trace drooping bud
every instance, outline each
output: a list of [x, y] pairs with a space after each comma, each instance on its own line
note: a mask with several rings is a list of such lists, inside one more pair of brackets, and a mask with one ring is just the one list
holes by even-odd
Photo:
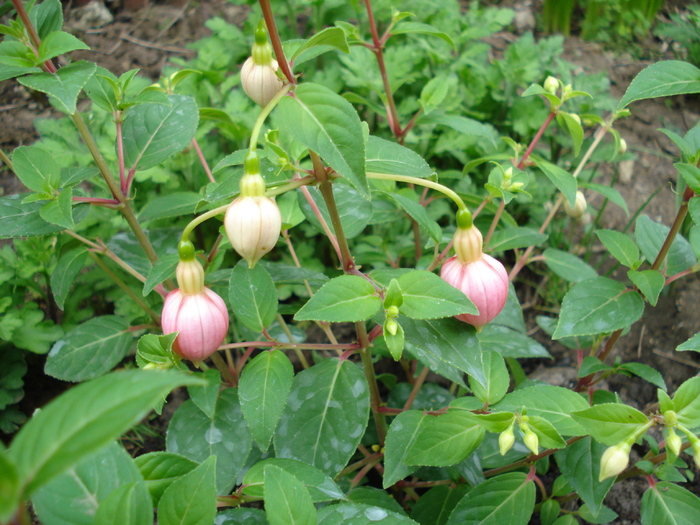
[[537, 435], [531, 430], [530, 430], [528, 425], [523, 423], [519, 426], [523, 432], [523, 441], [526, 447], [534, 454], [538, 454], [539, 450], [539, 439]]
[[508, 428], [499, 435], [499, 451], [502, 456], [506, 454], [510, 450], [514, 444], [515, 438], [512, 425]]
[[257, 261], [274, 247], [280, 234], [282, 222], [281, 214], [275, 201], [264, 195], [265, 187], [264, 180], [259, 172], [252, 173], [259, 165], [256, 154], [252, 153], [246, 158], [245, 172], [240, 184], [241, 191], [240, 196], [233, 201], [226, 212], [224, 222], [226, 232], [231, 244], [238, 254], [248, 262], [249, 267], [253, 267]]
[[272, 58], [272, 48], [268, 41], [264, 21], [261, 20], [255, 33], [255, 42], [252, 48], [252, 56], [247, 59], [241, 70], [241, 83], [245, 92], [253, 101], [262, 106], [266, 106], [283, 85], [276, 73], [278, 66], [278, 62]]
[[620, 155], [624, 155], [626, 153], [627, 149], [627, 144], [625, 139], [624, 138], [620, 138], [619, 143], [619, 153]]
[[698, 438], [691, 434], [695, 439], [689, 437], [691, 442], [691, 446], [693, 453], [693, 458], [695, 463], [698, 468], [700, 468], [700, 441]]
[[672, 427], [668, 427], [667, 429], [666, 448], [670, 451], [676, 456], [680, 455], [682, 444], [682, 439], [675, 432]]
[[458, 227], [453, 238], [453, 246], [457, 257], [460, 263], [465, 264], [471, 263], [480, 259], [483, 254], [483, 238], [480, 230], [473, 225], [467, 228], [462, 228]]
[[176, 277], [180, 291], [186, 295], [194, 295], [202, 293], [204, 288], [204, 270], [201, 264], [196, 260], [194, 246], [189, 240], [182, 240], [178, 246], [180, 261], [176, 269]]
[[623, 442], [615, 446], [608, 447], [601, 457], [600, 467], [599, 482], [611, 477], [616, 476], [623, 472], [628, 465], [629, 461], [629, 456], [631, 445]]
[[567, 214], [571, 217], [575, 219], [580, 219], [584, 214], [587, 208], [587, 202], [585, 197], [581, 191], [577, 191], [576, 196], [575, 203], [573, 207], [570, 205], [568, 200], [564, 200], [564, 207]]
[[559, 87], [559, 82], [556, 78], [552, 76], [548, 76], [544, 83], [544, 88], [550, 95], [555, 95]]

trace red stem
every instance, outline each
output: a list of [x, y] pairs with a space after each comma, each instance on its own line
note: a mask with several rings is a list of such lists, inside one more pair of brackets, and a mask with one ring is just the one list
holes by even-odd
[[122, 111], [116, 111], [115, 116], [116, 132], [118, 163], [120, 186], [122, 193], [128, 196], [128, 189], [125, 175], [124, 154], [122, 128]]
[[192, 144], [205, 171], [210, 182], [215, 183], [216, 181], [213, 176], [212, 172], [206, 160], [196, 139], [196, 138], [192, 140]]
[[276, 25], [273, 12], [270, 4], [270, 0], [258, 0], [262, 10], [265, 22], [272, 46], [275, 52], [279, 67], [287, 79], [290, 84], [297, 84], [295, 77], [289, 66], [289, 64], [285, 56], [280, 37]]

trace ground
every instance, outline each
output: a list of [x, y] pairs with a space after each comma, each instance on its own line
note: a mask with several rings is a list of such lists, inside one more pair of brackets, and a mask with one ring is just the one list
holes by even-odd
[[[93, 60], [117, 74], [138, 67], [155, 81], [170, 56], [188, 56], [192, 51], [185, 46], [209, 33], [203, 22], [215, 14], [235, 23], [243, 18], [246, 7], [235, 6], [222, 0], [213, 1], [186, 3], [183, 7], [157, 4], [135, 13], [119, 13], [115, 21], [107, 26], [80, 34], [92, 49], [78, 57]], [[662, 126], [685, 131], [699, 121], [700, 107], [697, 98], [676, 97], [672, 100], [638, 102], [634, 104], [632, 116], [619, 124], [618, 128], [637, 160], [623, 167], [632, 175], [628, 182], [617, 182], [616, 187], [623, 195], [632, 211], [638, 209], [655, 191], [660, 190], [644, 211], [653, 219], [669, 225], [675, 216], [675, 196], [672, 183], [676, 176], [672, 162], [678, 153], [670, 141], [657, 130]], [[700, 331], [700, 316], [697, 311], [697, 298], [700, 291], [700, 280], [693, 276], [677, 283], [655, 308], [649, 308], [645, 315], [617, 345], [613, 355], [624, 361], [644, 362], [662, 372], [671, 393], [684, 381], [698, 372], [699, 362], [692, 353], [675, 353], [675, 347]], [[37, 137], [32, 123], [36, 117], [43, 118], [56, 114], [44, 98], [35, 96], [11, 81], [0, 82], [0, 148], [7, 153], [19, 145], [31, 143]], [[605, 69], [611, 79], [614, 96], [620, 97], [633, 77], [651, 62], [639, 61], [628, 55], [604, 50], [601, 46], [571, 38], [566, 41], [566, 58], [591, 74]], [[644, 480], [630, 480], [615, 486], [605, 502], [621, 515], [616, 524], [639, 523], [639, 499], [646, 488]], [[634, 407], [643, 410], [655, 402], [657, 389], [645, 381], [618, 376], [608, 381], [608, 386]], [[533, 375], [562, 385], [571, 380], [572, 353], [556, 342], [548, 346], [556, 360], [542, 363]], [[605, 227], [619, 229], [629, 220], [619, 208], [608, 206], [603, 217]], [[18, 192], [21, 186], [7, 171], [0, 169], [0, 190], [6, 194]], [[142, 435], [143, 441], [135, 437], [131, 445], [136, 452], [160, 437]], [[158, 430], [166, 428], [167, 417], [154, 420], [151, 426]], [[604, 169], [605, 182], [615, 175], [611, 166]], [[687, 488], [700, 494], [700, 485], [688, 484]], [[70, 26], [72, 13], [69, 9], [66, 16]], [[35, 399], [36, 407], [46, 399]], [[649, 46], [659, 46], [659, 42], [651, 42]], [[596, 200], [592, 197], [591, 203], [595, 208]], [[36, 373], [35, 381], [43, 377]]]

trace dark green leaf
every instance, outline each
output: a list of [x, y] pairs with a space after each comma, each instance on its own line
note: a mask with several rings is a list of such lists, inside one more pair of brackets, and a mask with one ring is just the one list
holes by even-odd
[[485, 377], [485, 386], [469, 377], [469, 385], [474, 395], [481, 401], [487, 405], [491, 405], [499, 402], [505, 395], [509, 387], [510, 379], [504, 359], [499, 353], [492, 351], [483, 351], [482, 355]]
[[59, 257], [50, 279], [51, 287], [57, 306], [62, 309], [75, 279], [82, 269], [88, 257], [87, 251], [84, 247], [80, 246], [71, 248], [67, 250], [62, 250]]
[[499, 135], [496, 129], [492, 126], [464, 116], [439, 114], [441, 112], [432, 112], [430, 116], [421, 117], [419, 120], [421, 124], [433, 124], [446, 126], [454, 130], [463, 135], [477, 137], [485, 139], [494, 147], [498, 146], [499, 139]]
[[[333, 186], [333, 192], [343, 228], [347, 238], [354, 238], [362, 232], [372, 219], [372, 203], [362, 197], [358, 190], [347, 184], [336, 182]], [[299, 207], [311, 224], [320, 232], [324, 231], [311, 206], [302, 192], [298, 192]], [[334, 231], [333, 225], [325, 202], [318, 188], [308, 188], [309, 193], [324, 218], [327, 225]]]
[[136, 457], [134, 461], [141, 473], [155, 505], [157, 506], [163, 493], [172, 482], [191, 471], [199, 464], [183, 456], [168, 452], [152, 452]]
[[425, 230], [426, 230], [432, 239], [437, 243], [441, 242], [442, 238], [442, 231], [439, 225], [435, 220], [431, 219], [423, 206], [416, 201], [398, 193], [385, 193], [385, 195], [395, 202], [413, 219]]
[[194, 214], [199, 202], [203, 201], [202, 197], [199, 193], [191, 192], [177, 192], [171, 194], [150, 199], [141, 211], [139, 215], [139, 220], [142, 221], [156, 220]]
[[424, 34], [438, 37], [448, 43], [452, 48], [457, 49], [451, 37], [446, 33], [437, 29], [430, 25], [417, 22], [402, 21], [392, 27], [391, 32], [392, 35], [406, 34]]
[[251, 269], [246, 261], [240, 260], [234, 268], [229, 283], [229, 297], [232, 311], [243, 324], [254, 332], [261, 332], [275, 320], [278, 304], [276, 287], [271, 277], [263, 266], [256, 265]]
[[252, 508], [234, 508], [218, 513], [214, 522], [214, 525], [269, 525], [263, 510]]
[[285, 354], [278, 350], [262, 352], [246, 365], [241, 375], [239, 387], [239, 393], [241, 408], [254, 438], [261, 450], [267, 450], [275, 430], [284, 410], [291, 387], [294, 375], [293, 366]]
[[21, 483], [14, 463], [9, 459], [3, 445], [0, 449], [0, 471], [4, 472], [0, 479], [0, 520], [5, 521], [9, 521], [15, 511], [19, 507], [20, 489]]
[[466, 411], [451, 411], [443, 415], [431, 416], [421, 424], [421, 429], [408, 450], [404, 459], [406, 465], [449, 466], [454, 465], [463, 460], [473, 452], [483, 440], [485, 431], [478, 423], [477, 419], [470, 413]]
[[390, 511], [380, 507], [372, 506], [356, 503], [340, 503], [321, 508], [318, 512], [318, 525], [336, 525], [341, 523], [345, 525], [416, 525], [416, 522], [403, 515]]
[[159, 284], [163, 283], [167, 279], [173, 276], [180, 259], [178, 254], [174, 253], [165, 255], [159, 258], [148, 273], [146, 280], [143, 287], [142, 294], [145, 297]]
[[605, 198], [618, 206], [629, 216], [629, 210], [626, 202], [623, 196], [616, 189], [609, 186], [579, 181], [579, 188], [589, 189], [601, 194]]
[[543, 172], [547, 177], [562, 193], [572, 207], [575, 205], [576, 197], [576, 192], [578, 188], [577, 181], [569, 172], [558, 166], [535, 156], [530, 156], [533, 161]]
[[[654, 261], [660, 250], [670, 230], [667, 226], [653, 221], [646, 215], [642, 215], [637, 219], [635, 227], [635, 236], [637, 243], [645, 257], [651, 263]], [[697, 260], [688, 241], [679, 234], [675, 238], [672, 244], [665, 261], [659, 269], [665, 270], [666, 275], [671, 276], [687, 269], [697, 263]]]
[[316, 511], [309, 492], [301, 481], [292, 474], [269, 463], [264, 469], [264, 489], [266, 514], [270, 525], [317, 525]]
[[617, 108], [619, 110], [624, 108], [632, 102], [644, 99], [700, 92], [700, 70], [687, 62], [673, 60], [658, 62], [642, 70], [633, 80], [627, 89]]
[[444, 485], [434, 487], [420, 497], [420, 498], [413, 508], [411, 517], [421, 525], [445, 525], [451, 513], [459, 500], [463, 498], [469, 487], [465, 484], [452, 487]]
[[411, 474], [416, 468], [406, 464], [405, 459], [408, 451], [412, 446], [428, 418], [432, 417], [421, 411], [415, 410], [410, 410], [401, 413], [392, 421], [387, 434], [385, 446], [383, 488], [388, 488], [400, 480]]
[[551, 358], [551, 356], [544, 346], [533, 339], [519, 332], [507, 327], [492, 322], [482, 328], [483, 330], [476, 335], [483, 351], [494, 351], [507, 358], [544, 357]]
[[564, 337], [608, 333], [629, 326], [640, 318], [644, 309], [644, 302], [638, 293], [627, 289], [623, 284], [605, 277], [598, 277], [577, 283], [564, 297], [560, 318], [553, 339]]
[[87, 82], [95, 72], [96, 64], [85, 61], [79, 61], [60, 68], [55, 74], [45, 72], [19, 77], [18, 82], [27, 87], [48, 94], [59, 110], [70, 115], [76, 112], [76, 105], [78, 96]]
[[292, 96], [284, 97], [279, 104], [280, 117], [282, 124], [292, 136], [306, 147], [317, 153], [336, 171], [350, 182], [366, 200], [370, 198], [369, 189], [365, 172], [365, 146], [361, 123], [355, 109], [347, 100], [321, 85], [310, 83], [304, 83], [296, 88]]
[[665, 285], [665, 279], [661, 272], [654, 270], [647, 270], [641, 271], [631, 270], [626, 273], [630, 279], [637, 287], [649, 302], [652, 306], [656, 306], [658, 298]]
[[516, 248], [520, 248], [538, 245], [547, 240], [548, 235], [540, 233], [536, 230], [524, 227], [511, 227], [498, 231], [494, 233], [488, 247], [490, 251], [505, 251]]
[[700, 192], [700, 168], [690, 164], [676, 163], [674, 165], [689, 187], [696, 193]]
[[570, 282], [577, 283], [587, 279], [596, 277], [597, 273], [595, 269], [575, 255], [557, 249], [547, 248], [543, 253], [545, 263], [551, 271], [560, 277]]
[[29, 13], [30, 19], [36, 28], [38, 35], [41, 39], [45, 38], [54, 31], [58, 31], [62, 28], [63, 22], [63, 7], [60, 0], [45, 0], [39, 4], [33, 6]]
[[639, 250], [633, 240], [623, 233], [612, 230], [596, 230], [595, 233], [614, 258], [629, 268], [633, 268], [639, 264]]
[[214, 521], [217, 507], [216, 503], [217, 489], [215, 485], [215, 473], [217, 469], [217, 456], [211, 456], [196, 468], [175, 481], [166, 489], [161, 498], [158, 507], [158, 525], [192, 525], [210, 523]]
[[627, 371], [653, 384], [664, 391], [666, 391], [666, 386], [663, 377], [659, 371], [647, 365], [640, 363], [635, 363], [626, 363], [620, 366], [619, 369]]
[[369, 390], [364, 376], [356, 364], [346, 360], [327, 359], [296, 375], [289, 398], [274, 438], [276, 457], [290, 458], [305, 462], [318, 468], [333, 477], [344, 468], [356, 449], [365, 431], [369, 413]]
[[101, 502], [95, 514], [95, 525], [151, 525], [153, 521], [153, 504], [145, 484], [141, 481], [122, 485]]
[[210, 418], [214, 418], [219, 392], [221, 385], [221, 377], [219, 371], [215, 368], [206, 370], [201, 374], [196, 374], [206, 382], [203, 386], [192, 386], [188, 387], [188, 391], [190, 398], [199, 409]]
[[648, 489], [643, 495], [641, 505], [641, 525], [693, 525], [697, 520], [697, 516], [700, 511], [700, 498], [686, 489], [675, 484], [667, 482], [660, 482]]

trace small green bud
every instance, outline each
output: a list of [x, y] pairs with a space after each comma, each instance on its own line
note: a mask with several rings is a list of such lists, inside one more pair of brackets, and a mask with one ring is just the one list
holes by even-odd
[[524, 434], [523, 441], [527, 448], [534, 454], [538, 454], [539, 446], [539, 441], [538, 437], [535, 433], [528, 429]]
[[624, 138], [620, 138], [619, 145], [619, 151], [620, 155], [624, 155], [627, 150], [627, 144]]
[[181, 261], [191, 261], [195, 259], [195, 250], [194, 246], [191, 241], [183, 239], [179, 242], [178, 247], [178, 251], [179, 257]]
[[670, 451], [677, 457], [681, 452], [682, 440], [675, 432], [672, 427], [668, 427], [667, 429], [666, 448]]
[[506, 454], [510, 450], [514, 444], [515, 438], [512, 426], [506, 430], [502, 432], [499, 436], [499, 449], [502, 456]]
[[670, 427], [676, 425], [678, 421], [677, 415], [675, 411], [671, 410], [668, 410], [663, 413], [664, 420], [666, 425]]
[[463, 209], [458, 211], [456, 215], [457, 223], [458, 228], [463, 229], [467, 229], [472, 227], [473, 221], [471, 212], [467, 209]]
[[552, 76], [548, 76], [544, 83], [544, 88], [548, 93], [552, 95], [556, 95], [557, 90], [559, 89], [559, 82], [556, 78]]
[[395, 336], [398, 330], [398, 323], [392, 319], [389, 319], [385, 324], [386, 328], [390, 335]]

